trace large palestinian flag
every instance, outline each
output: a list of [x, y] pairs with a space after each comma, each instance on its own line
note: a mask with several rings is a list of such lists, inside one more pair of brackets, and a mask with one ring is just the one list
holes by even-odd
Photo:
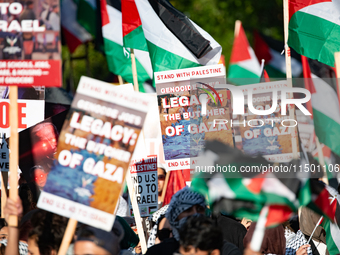
[[240, 23], [239, 28], [236, 29], [234, 41], [231, 55], [228, 73], [228, 82], [238, 85], [241, 85], [257, 83], [260, 81], [261, 70], [260, 65], [255, 55], [253, 50], [250, 46], [243, 28]]
[[[286, 78], [286, 68], [285, 55], [281, 53], [284, 48], [284, 42], [276, 40], [272, 38], [259, 33], [256, 30], [254, 33], [254, 51], [260, 63], [263, 58], [265, 60], [265, 64], [266, 70], [270, 78]], [[292, 76], [295, 77], [299, 77], [302, 71], [301, 58], [299, 54], [297, 54], [292, 48], [291, 52], [291, 56]]]
[[[130, 52], [129, 50], [123, 47], [122, 21], [121, 4], [119, 0], [100, 0], [102, 19], [102, 29], [104, 41], [104, 46], [109, 69], [113, 73], [117, 75], [121, 75], [124, 80], [131, 83], [133, 82], [132, 70]], [[145, 51], [135, 50], [136, 64], [140, 91], [144, 92], [143, 82], [152, 79], [153, 73], [150, 60], [149, 53]]]
[[302, 57], [302, 61], [304, 70], [304, 77], [309, 80], [309, 84], [306, 88], [310, 90], [312, 97], [311, 101], [312, 103], [314, 124], [315, 128], [315, 132], [320, 142], [324, 144], [330, 148], [333, 152], [340, 156], [340, 113], [339, 102], [336, 90], [323, 80], [315, 75], [311, 73], [308, 63], [307, 58]]
[[77, 17], [78, 5], [72, 0], [61, 0], [61, 21], [62, 31], [69, 49], [72, 54], [79, 45], [92, 40], [93, 38], [89, 32], [78, 22]]
[[340, 51], [340, 2], [337, 0], [290, 0], [289, 9], [289, 33], [288, 44], [300, 54], [312, 59], [316, 59], [323, 63], [334, 67], [334, 53]]
[[193, 67], [204, 65], [211, 65], [219, 63], [222, 48], [210, 35], [183, 14], [177, 10], [166, 0], [139, 0], [135, 1], [142, 24], [143, 31], [145, 35], [154, 73], [155, 72]]

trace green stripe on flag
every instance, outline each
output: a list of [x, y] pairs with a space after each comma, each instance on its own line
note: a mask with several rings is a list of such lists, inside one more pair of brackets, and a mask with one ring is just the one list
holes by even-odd
[[340, 51], [340, 45], [339, 41], [340, 35], [340, 26], [331, 22], [313, 15], [303, 12], [297, 11], [292, 17], [289, 23], [289, 32], [288, 45], [292, 47], [296, 51], [300, 54], [312, 59], [316, 59], [323, 63], [334, 67], [334, 53]]
[[[328, 250], [330, 255], [332, 255], [339, 254], [340, 252], [339, 248], [337, 245], [337, 244], [333, 238], [338, 238], [340, 233], [340, 231], [335, 231], [338, 233], [331, 233], [333, 232], [331, 229], [331, 224], [330, 220], [324, 218], [321, 224], [323, 227], [326, 233], [326, 240], [327, 250]], [[334, 226], [334, 229], [340, 229], [336, 226]]]
[[188, 68], [202, 66], [198, 63], [196, 63], [168, 51], [162, 48], [157, 46], [151, 42], [147, 40], [147, 43], [149, 51], [151, 62], [152, 62], [153, 72], [166, 71], [171, 70]]
[[79, 0], [78, 3], [77, 16], [77, 20], [91, 35], [95, 37], [96, 35], [97, 25], [97, 21], [96, 10], [85, 0]]
[[[131, 58], [124, 55], [124, 50], [122, 46], [108, 39], [104, 38], [104, 42], [105, 50], [108, 66], [110, 71], [117, 75], [121, 75], [123, 79], [130, 83], [133, 83], [132, 69], [131, 64]], [[138, 77], [139, 87], [140, 92], [145, 92], [143, 82], [150, 79], [148, 74], [138, 60], [136, 58], [136, 65]]]
[[143, 32], [142, 26], [139, 26], [139, 27], [135, 29], [128, 34], [123, 37], [123, 39], [124, 47], [141, 50], [148, 51], [146, 40]]
[[340, 133], [340, 124], [335, 121], [331, 118], [324, 114], [314, 109], [313, 110], [313, 116], [314, 120], [315, 132], [319, 139], [321, 143], [325, 144], [327, 146], [335, 153], [340, 156], [340, 145], [339, 141]]
[[227, 78], [228, 83], [231, 83], [237, 85], [243, 85], [250, 84], [259, 83], [260, 79], [260, 77], [256, 74], [244, 68], [237, 64], [232, 64], [229, 66], [228, 75], [228, 80]]

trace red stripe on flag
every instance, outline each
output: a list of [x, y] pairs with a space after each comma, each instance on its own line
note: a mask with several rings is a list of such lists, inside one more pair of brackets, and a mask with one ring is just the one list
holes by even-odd
[[134, 0], [122, 0], [121, 4], [122, 16], [122, 18], [123, 37], [125, 36], [134, 30], [138, 27], [142, 25], [138, 11], [137, 7]]
[[102, 26], [104, 26], [110, 23], [109, 15], [108, 14], [106, 4], [107, 6], [106, 0], [101, 0], [100, 2], [101, 12]]
[[292, 213], [292, 211], [289, 206], [283, 205], [270, 205], [267, 217], [267, 221], [265, 227], [268, 227], [283, 223], [289, 219]]
[[[316, 93], [316, 89], [315, 88], [312, 80], [311, 71], [308, 63], [308, 59], [304, 56], [301, 55], [302, 64], [303, 68], [303, 72], [305, 88], [310, 91], [311, 94]], [[313, 115], [312, 103], [310, 99], [306, 104], [308, 111], [312, 114], [311, 118]]]
[[62, 32], [65, 38], [66, 43], [71, 53], [73, 53], [79, 45], [83, 44], [82, 43], [79, 39], [78, 37], [77, 37], [72, 33], [66, 29], [67, 28], [62, 27]]
[[230, 61], [230, 63], [236, 63], [245, 60], [251, 59], [251, 56], [248, 49], [249, 45], [246, 35], [242, 26], [243, 25], [240, 25], [240, 29], [238, 35], [235, 37], [232, 50]]
[[293, 15], [293, 14], [305, 7], [319, 3], [326, 2], [332, 2], [332, 0], [290, 0], [289, 3], [289, 18], [290, 20]]
[[247, 189], [253, 193], [258, 194], [261, 192], [263, 183], [265, 179], [266, 178], [252, 178], [249, 184], [246, 185]]
[[264, 68], [264, 74], [265, 82], [270, 82], [270, 79], [268, 74], [266, 70]]
[[[330, 206], [330, 202], [329, 199], [330, 195], [326, 188], [324, 188], [320, 194], [317, 197], [314, 202], [314, 203], [327, 217], [333, 221], [334, 221], [335, 214], [336, 210], [336, 203], [333, 202]], [[337, 202], [336, 200], [335, 202]]]
[[265, 61], [265, 63], [269, 63], [272, 58], [272, 56], [270, 52], [270, 49], [268, 45], [263, 39], [257, 31], [255, 31], [254, 34], [254, 50], [260, 64], [263, 58]]

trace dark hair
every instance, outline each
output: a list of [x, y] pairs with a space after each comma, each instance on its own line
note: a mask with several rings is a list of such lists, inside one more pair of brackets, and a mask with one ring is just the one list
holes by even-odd
[[32, 192], [27, 183], [21, 183], [19, 187], [19, 196], [22, 201], [23, 211], [23, 215], [36, 208], [36, 204], [34, 201]]
[[29, 234], [29, 238], [35, 238], [38, 248], [39, 246], [39, 251], [41, 255], [50, 255], [52, 250], [58, 251], [65, 231], [68, 219], [64, 217], [42, 210], [40, 210], [34, 214], [31, 219], [31, 223], [33, 228]]
[[195, 215], [189, 217], [185, 223], [179, 231], [180, 239], [180, 244], [185, 251], [189, 251], [190, 247], [191, 246], [202, 251], [211, 252], [216, 249], [221, 250], [223, 245], [223, 235], [220, 229], [214, 224], [212, 220], [203, 215]]
[[4, 218], [0, 218], [0, 230], [4, 227], [8, 226], [8, 225], [5, 219]]

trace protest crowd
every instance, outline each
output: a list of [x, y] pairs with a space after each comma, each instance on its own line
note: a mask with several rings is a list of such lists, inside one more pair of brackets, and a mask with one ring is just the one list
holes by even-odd
[[[0, 255], [262, 255], [340, 255], [340, 9], [339, 0], [298, 0], [268, 1], [268, 6], [276, 6], [283, 13], [256, 13], [254, 6], [264, 7], [261, 1], [242, 1], [108, 0], [2, 0], [0, 4], [0, 163], [1, 172], [0, 227]], [[245, 16], [259, 16], [259, 20], [246, 18], [244, 28], [241, 20], [235, 20], [235, 31], [221, 36], [229, 40], [233, 34], [233, 45], [230, 50], [218, 44], [216, 30], [210, 29], [215, 38], [189, 18], [189, 10], [179, 11], [175, 7], [192, 6], [192, 11], [215, 9], [216, 17], [227, 7], [232, 9], [232, 3], [238, 8], [246, 2]], [[259, 26], [248, 43], [250, 25], [266, 23], [270, 14], [282, 23], [284, 41], [269, 37], [271, 29]], [[87, 66], [81, 77], [74, 78], [74, 67]], [[100, 64], [96, 71], [91, 72], [90, 61]], [[77, 49], [85, 49], [85, 56], [76, 55]], [[100, 77], [105, 68], [109, 75]], [[224, 59], [230, 54], [229, 65]]]

